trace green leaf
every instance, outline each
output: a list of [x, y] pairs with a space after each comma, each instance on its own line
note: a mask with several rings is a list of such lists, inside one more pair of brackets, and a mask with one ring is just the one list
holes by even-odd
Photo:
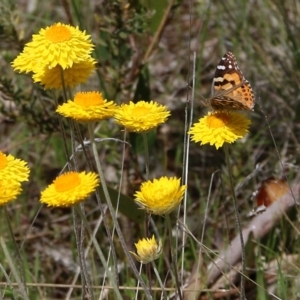
[[152, 17], [149, 20], [149, 25], [150, 31], [153, 35], [156, 32], [163, 17], [167, 7], [168, 7], [168, 0], [153, 0], [149, 1], [145, 0], [140, 2], [144, 5], [149, 11], [153, 13]]
[[[118, 207], [119, 212], [120, 212], [126, 216], [131, 220], [139, 224], [142, 224], [145, 214], [144, 210], [140, 209], [133, 199], [123, 194], [120, 194], [119, 205], [119, 209]], [[108, 186], [108, 191], [113, 205], [115, 209], [117, 206], [118, 196], [119, 192], [115, 190], [109, 187]], [[100, 193], [101, 199], [105, 199], [102, 189], [101, 189]]]

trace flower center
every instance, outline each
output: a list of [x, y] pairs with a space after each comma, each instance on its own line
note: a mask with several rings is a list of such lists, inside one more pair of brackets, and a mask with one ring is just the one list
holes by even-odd
[[213, 128], [220, 128], [226, 126], [226, 125], [228, 122], [229, 118], [228, 114], [222, 113], [215, 113], [217, 114], [213, 114], [209, 116], [208, 115], [207, 122], [208, 127]]
[[143, 116], [148, 115], [149, 111], [149, 109], [144, 107], [135, 107], [132, 111], [132, 115], [134, 116], [141, 117], [145, 117]]
[[64, 174], [63, 174], [57, 178], [54, 182], [55, 188], [57, 192], [64, 192], [72, 189], [79, 185], [81, 180], [80, 179], [77, 172], [69, 172]]
[[70, 40], [71, 36], [72, 36], [71, 32], [67, 27], [63, 26], [60, 24], [54, 24], [46, 30], [45, 35], [46, 39], [53, 43], [58, 43]]
[[75, 103], [81, 106], [93, 106], [102, 105], [104, 102], [103, 98], [101, 93], [93, 92], [86, 92], [88, 93], [78, 92], [80, 93], [76, 93], [74, 100]]
[[0, 170], [4, 169], [7, 165], [7, 159], [5, 155], [1, 152], [0, 153]]

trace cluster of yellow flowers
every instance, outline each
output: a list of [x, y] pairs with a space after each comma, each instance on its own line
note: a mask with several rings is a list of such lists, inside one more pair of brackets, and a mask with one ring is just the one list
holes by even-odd
[[[25, 73], [31, 73], [34, 81], [43, 85], [45, 89], [59, 89], [72, 88], [86, 81], [95, 69], [96, 62], [91, 55], [94, 48], [89, 35], [75, 27], [68, 25], [58, 23], [40, 30], [39, 34], [33, 35], [31, 42], [27, 43], [24, 49], [12, 63], [14, 70]], [[73, 100], [69, 99], [63, 104], [57, 107], [57, 113], [65, 117], [71, 118], [82, 123], [98, 121], [113, 117], [116, 123], [124, 127], [131, 132], [146, 132], [165, 122], [170, 115], [170, 111], [164, 106], [153, 101], [149, 102], [141, 101], [118, 106], [112, 101], [105, 100], [100, 92], [92, 91], [90, 92], [78, 92]], [[247, 133], [250, 122], [244, 115], [229, 112], [210, 113], [194, 124], [189, 133], [194, 141], [212, 145], [219, 149], [224, 143], [232, 143]], [[92, 172], [69, 172], [61, 175], [41, 193], [41, 202], [54, 207], [59, 206], [64, 207], [73, 205], [87, 198], [96, 189], [100, 182], [97, 174]], [[180, 184], [180, 179], [163, 177], [142, 183], [140, 191], [136, 192], [135, 201], [150, 213], [160, 215], [170, 214], [174, 209], [180, 205], [187, 187]], [[3, 192], [0, 196], [0, 205], [15, 199], [21, 190], [21, 182], [28, 180], [29, 170], [25, 162], [0, 153], [0, 188]], [[158, 257], [161, 247], [152, 236], [152, 239], [143, 239], [136, 244], [138, 252], [137, 258], [142, 262], [148, 262]]]
[[91, 53], [94, 47], [90, 40], [90, 36], [79, 30], [78, 27], [57, 23], [49, 27], [40, 30], [39, 34], [33, 35], [32, 41], [26, 44], [24, 50], [12, 63], [13, 69], [20, 72], [31, 73], [32, 71], [34, 81], [43, 85], [47, 88], [61, 88], [62, 84], [62, 74], [64, 78], [64, 83], [66, 87], [74, 87], [80, 83], [85, 82], [91, 73], [95, 68], [96, 61], [91, 57]]

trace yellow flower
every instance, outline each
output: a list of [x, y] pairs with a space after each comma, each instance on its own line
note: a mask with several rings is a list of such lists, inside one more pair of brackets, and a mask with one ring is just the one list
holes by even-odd
[[135, 193], [135, 201], [137, 202], [150, 213], [157, 215], [169, 214], [179, 205], [183, 198], [184, 193], [186, 189], [185, 185], [180, 186], [180, 180], [175, 177], [168, 178], [166, 177], [162, 177], [159, 179], [154, 179], [153, 182], [149, 180], [149, 181], [142, 183], [140, 191]]
[[151, 239], [145, 239], [139, 240], [137, 244], [136, 242], [135, 245], [137, 250], [137, 254], [131, 251], [130, 251], [138, 261], [145, 264], [150, 262], [156, 259], [160, 256], [162, 248], [161, 242], [160, 240], [158, 244], [156, 240], [155, 241], [154, 234]]
[[50, 68], [54, 68], [58, 65], [64, 69], [72, 67], [74, 63], [78, 63], [86, 60], [90, 55], [94, 47], [90, 40], [90, 36], [81, 31], [76, 27], [59, 23], [53, 25], [40, 30], [38, 34], [33, 35], [32, 41], [26, 44], [22, 53], [16, 58], [12, 64], [13, 68], [22, 72], [35, 72], [37, 65], [45, 65]]
[[66, 117], [72, 118], [81, 122], [94, 121], [99, 121], [113, 116], [116, 106], [113, 101], [107, 102], [109, 101], [103, 99], [102, 94], [98, 92], [78, 92], [75, 96], [74, 101], [69, 100], [68, 102], [58, 107], [56, 111]]
[[61, 69], [59, 65], [53, 68], [49, 68], [46, 64], [35, 68], [35, 73], [33, 77], [34, 82], [39, 82], [46, 89], [62, 88], [62, 74], [64, 79], [65, 87], [69, 87], [72, 88], [78, 84], [86, 82], [88, 78], [95, 69], [96, 61], [91, 57], [87, 57], [85, 61], [74, 63], [71, 67], [64, 69], [61, 73]]
[[99, 179], [97, 174], [92, 172], [87, 173], [83, 172], [79, 173], [75, 172], [68, 172], [61, 175], [55, 179], [53, 183], [46, 188], [41, 194], [40, 202], [47, 204], [48, 206], [61, 207], [68, 207], [73, 205], [83, 200], [89, 196], [96, 188], [99, 184]]
[[137, 103], [130, 102], [129, 104], [124, 104], [119, 107], [116, 111], [114, 117], [117, 123], [124, 126], [128, 131], [139, 132], [147, 131], [156, 127], [160, 124], [165, 122], [170, 114], [166, 107], [152, 101], [150, 102], [140, 101]]
[[0, 183], [0, 205], [6, 204], [7, 203], [16, 199], [16, 198], [21, 192], [22, 191], [20, 182], [19, 182], [12, 180], [2, 179], [2, 177], [1, 176]]
[[214, 145], [217, 149], [223, 146], [224, 143], [233, 143], [238, 139], [244, 137], [248, 131], [249, 126], [251, 122], [246, 116], [240, 113], [236, 112], [231, 112], [219, 111], [221, 112], [210, 113], [206, 116], [200, 119], [198, 123], [195, 123], [191, 129], [188, 133], [192, 135], [192, 140], [196, 142], [201, 142], [201, 145], [209, 143], [210, 145]]
[[0, 151], [0, 205], [4, 204], [15, 199], [22, 191], [21, 186], [21, 182], [28, 181], [29, 173], [29, 169], [26, 162], [22, 160], [14, 158], [12, 155], [6, 155]]
[[26, 162], [22, 160], [14, 158], [11, 154], [7, 155], [7, 157], [4, 153], [0, 152], [0, 180], [8, 180], [13, 183], [13, 182], [18, 183], [25, 181], [28, 181], [29, 173], [29, 169]]

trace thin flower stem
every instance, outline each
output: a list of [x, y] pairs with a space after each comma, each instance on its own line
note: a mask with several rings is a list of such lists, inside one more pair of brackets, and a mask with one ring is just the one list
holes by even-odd
[[[83, 221], [79, 219], [76, 211], [73, 206], [72, 214], [73, 212], [73, 224], [75, 237], [77, 252], [78, 250], [78, 256], [80, 269], [80, 273], [82, 280], [82, 298], [88, 297], [89, 298], [94, 299], [93, 292], [92, 294], [91, 284], [87, 270], [86, 265], [86, 260], [84, 254], [83, 245], [84, 235], [84, 225]], [[83, 212], [83, 208], [81, 205], [81, 209]]]
[[[148, 144], [147, 135], [144, 131], [142, 134], [144, 143], [145, 157], [146, 178], [147, 181], [149, 178], [149, 167], [150, 163], [149, 154], [149, 148]], [[151, 215], [147, 213], [146, 215], [145, 213], [145, 236], [148, 237], [149, 233], [149, 224], [151, 219]], [[152, 292], [151, 289], [151, 280], [152, 282], [150, 266], [148, 265], [146, 265], [146, 273], [148, 280], [150, 293]]]
[[150, 163], [149, 154], [149, 148], [148, 144], [147, 135], [144, 131], [142, 134], [144, 143], [145, 153], [145, 160], [146, 176], [146, 180], [149, 180], [149, 167]]
[[69, 122], [71, 138], [71, 144], [72, 154], [73, 164], [75, 171], [79, 171], [78, 170], [77, 154], [76, 149], [75, 134], [75, 130], [74, 121], [72, 120], [68, 120]]
[[110, 268], [108, 266], [103, 253], [100, 248], [98, 243], [90, 227], [86, 218], [86, 217], [82, 211], [80, 206], [76, 205], [74, 207], [76, 211], [79, 215], [85, 226], [88, 232], [90, 237], [92, 240], [98, 255], [105, 270], [110, 280], [110, 284], [112, 284], [113, 288], [114, 291], [117, 297], [117, 299], [122, 300], [123, 298], [120, 293], [118, 286], [116, 285], [114, 277], [110, 270]]
[[9, 234], [14, 244], [15, 250], [15, 256], [14, 254], [16, 264], [19, 271], [19, 275], [20, 281], [19, 286], [20, 284], [20, 288], [22, 291], [22, 293], [26, 293], [26, 289], [27, 289], [26, 285], [26, 281], [25, 272], [24, 268], [20, 251], [19, 247], [16, 241], [15, 236], [12, 229], [8, 211], [6, 205], [4, 205], [3, 213], [4, 213], [8, 228], [9, 232]]
[[[69, 152], [67, 142], [66, 144], [67, 138], [65, 128], [63, 123], [61, 115], [58, 114], [57, 116], [59, 124], [59, 126], [61, 130], [62, 138], [65, 152], [68, 169], [69, 171], [74, 170], [74, 167], [71, 162], [71, 158], [69, 157], [72, 157]], [[56, 107], [58, 106], [58, 102], [57, 98], [53, 92], [53, 98], [55, 101]]]
[[155, 273], [160, 286], [161, 287], [164, 298], [164, 299], [168, 299], [167, 293], [166, 292], [164, 288], [164, 286], [161, 279], [159, 275], [159, 273], [156, 267], [156, 265], [154, 261], [151, 261], [152, 266]]
[[[139, 283], [140, 283], [138, 279], [137, 286], [136, 295], [135, 296], [135, 300], [139, 299], [137, 298], [139, 293]], [[140, 266], [139, 273], [140, 275], [142, 271], [142, 268], [143, 264], [141, 262]]]
[[[2, 248], [5, 259], [9, 266], [17, 284], [18, 284], [19, 292], [20, 294], [22, 294], [17, 296], [22, 296], [22, 299], [27, 300], [29, 300], [26, 289], [25, 290], [24, 283], [19, 276], [19, 275], [14, 262], [12, 259], [11, 255], [11, 251], [7, 248], [6, 244], [3, 238], [0, 235], [0, 249]], [[8, 280], [8, 284], [12, 286], [10, 281], [9, 276], [7, 276], [9, 281]], [[13, 286], [12, 291], [13, 289], [13, 294], [15, 294], [15, 289]], [[21, 297], [17, 297], [15, 299], [19, 298]]]
[[[1, 264], [0, 265], [0, 271], [3, 275], [6, 280], [6, 286], [9, 286], [13, 297], [15, 297], [12, 299], [17, 299], [16, 289], [12, 283], [10, 277], [11, 275], [6, 273], [5, 267]], [[4, 242], [2, 237], [0, 237], [0, 244], [1, 246], [3, 241]], [[0, 293], [0, 300], [3, 300], [2, 293]], [[9, 253], [9, 251], [6, 252]], [[25, 297], [24, 298], [25, 300]]]
[[[76, 243], [78, 254], [79, 264], [81, 272], [82, 284], [82, 299], [86, 297], [94, 299], [94, 296], [91, 288], [91, 284], [87, 270], [86, 266], [86, 262], [83, 249], [84, 233], [84, 227], [82, 222], [77, 217], [76, 211], [73, 209], [73, 221], [74, 231]], [[75, 137], [75, 124], [73, 120], [68, 120], [70, 128], [71, 138], [71, 143], [73, 166], [76, 171], [78, 171], [77, 154], [76, 150]], [[60, 66], [60, 71], [62, 86], [64, 102], [67, 102], [67, 92], [65, 84], [64, 76], [62, 68]]]
[[152, 295], [152, 290], [151, 285], [152, 279], [150, 265], [148, 264], [147, 263], [145, 267], [146, 269], [146, 274], [148, 281], [149, 290]]
[[[103, 222], [105, 229], [107, 233], [108, 240], [110, 244], [110, 251], [108, 257], [108, 261], [110, 258], [110, 253], [112, 253], [113, 262], [114, 270], [116, 284], [119, 285], [117, 263], [117, 258], [116, 253], [113, 242], [113, 234], [111, 234], [107, 219], [106, 214], [107, 207], [102, 205], [101, 200], [99, 193], [96, 193], [96, 197], [99, 207], [101, 214], [103, 217]], [[75, 130], [79, 141], [85, 157], [89, 168], [90, 170], [94, 170], [92, 165], [85, 147], [82, 135], [80, 131], [79, 124], [76, 122], [74, 122], [74, 132]], [[105, 281], [106, 279], [105, 273], [102, 280]], [[77, 152], [78, 147], [74, 149]], [[73, 155], [71, 159], [70, 157], [70, 161], [73, 157]]]
[[180, 300], [183, 300], [180, 288], [178, 276], [177, 263], [177, 257], [174, 251], [172, 236], [172, 229], [171, 222], [169, 214], [165, 215], [167, 226], [169, 233], [169, 240], [171, 253], [171, 257], [174, 270], [175, 282], [177, 288], [178, 296]]
[[[190, 102], [189, 100], [189, 92], [187, 92], [187, 99], [185, 109], [185, 127], [183, 154], [182, 179], [182, 183], [188, 186], [189, 157], [190, 141], [188, 133], [192, 125], [193, 119], [194, 102], [195, 94], [195, 89], [196, 67], [196, 54], [194, 51], [193, 56], [193, 65], [192, 88], [192, 93]], [[182, 251], [181, 256], [182, 260], [181, 267], [181, 282], [185, 282], [183, 280], [184, 273], [185, 249], [186, 237], [186, 233], [183, 229], [182, 234]], [[184, 194], [183, 209], [183, 223], [186, 224], [187, 212], [187, 194], [188, 196], [187, 189]], [[179, 218], [180, 209], [178, 209], [177, 217]], [[187, 82], [190, 81], [188, 77]], [[189, 109], [190, 106], [190, 111]]]
[[67, 102], [67, 93], [65, 83], [63, 71], [62, 67], [60, 65], [60, 72], [61, 78], [62, 88], [64, 100], [64, 102]]
[[[76, 270], [76, 272], [71, 283], [71, 285], [66, 295], [65, 300], [70, 300], [70, 299], [79, 275], [80, 275], [80, 269], [78, 270]], [[98, 219], [96, 225], [93, 230], [93, 237], [95, 237], [103, 220], [102, 214]], [[86, 256], [87, 257], [93, 243], [92, 239], [91, 238], [88, 242], [88, 244], [84, 251], [84, 256], [86, 260]]]
[[[121, 160], [120, 175], [120, 185], [118, 193], [118, 197], [116, 206], [115, 211], [116, 214], [118, 214], [119, 205], [120, 201], [121, 189], [122, 188], [124, 164], [125, 159], [126, 139], [126, 129], [124, 132], [123, 147], [122, 156], [123, 154], [123, 156]], [[116, 252], [114, 246], [113, 241], [115, 234], [115, 226], [114, 224], [111, 234], [108, 234], [109, 238], [109, 243], [110, 241], [111, 246], [108, 253], [108, 260], [110, 259], [110, 255], [112, 255], [114, 262], [115, 267], [116, 269], [115, 273], [117, 274], [118, 269], [117, 268], [117, 261]], [[105, 216], [104, 217], [105, 212], [103, 212], [103, 217], [106, 230], [109, 231], [108, 224], [107, 224]], [[99, 198], [97, 194], [96, 195], [100, 208], [102, 207], [100, 196]], [[103, 279], [103, 285], [105, 284], [106, 276], [106, 274], [104, 274]], [[118, 278], [116, 278], [117, 284], [119, 284]], [[96, 140], [98, 139], [94, 139], [94, 143]], [[107, 211], [107, 206], [106, 209]]]
[[228, 170], [231, 191], [234, 204], [235, 213], [236, 221], [240, 237], [241, 247], [242, 268], [241, 275], [241, 290], [240, 299], [242, 300], [246, 299], [245, 297], [245, 293], [244, 284], [245, 280], [244, 276], [246, 268], [245, 253], [245, 248], [240, 219], [236, 197], [234, 188], [232, 171], [230, 161], [230, 157], [229, 155], [228, 144], [226, 143], [225, 142], [224, 147], [226, 162]]
[[95, 161], [97, 170], [99, 175], [102, 188], [105, 196], [106, 202], [112, 218], [115, 227], [121, 244], [132, 270], [139, 281], [144, 290], [147, 299], [152, 299], [152, 297], [149, 290], [144, 281], [138, 272], [132, 257], [129, 252], [118, 222], [115, 211], [112, 204], [104, 176], [98, 154], [96, 144], [94, 140], [94, 134], [92, 124], [88, 123], [88, 127], [93, 154]]

